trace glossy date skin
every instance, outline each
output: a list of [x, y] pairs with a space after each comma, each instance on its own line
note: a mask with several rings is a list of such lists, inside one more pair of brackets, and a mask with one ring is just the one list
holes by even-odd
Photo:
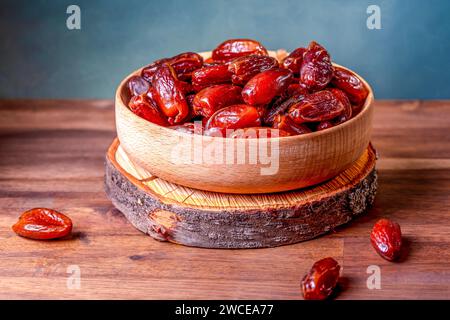
[[283, 60], [281, 64], [282, 67], [289, 70], [293, 72], [293, 74], [297, 76], [300, 74], [300, 70], [303, 60], [303, 56], [307, 49], [303, 48], [298, 48], [293, 51], [286, 57]]
[[66, 236], [71, 233], [73, 224], [70, 218], [63, 214], [55, 210], [46, 208], [34, 208], [23, 213], [16, 224], [14, 224], [12, 228], [15, 233], [23, 237], [38, 240], [47, 240], [61, 238]]
[[233, 105], [219, 110], [212, 115], [206, 124], [205, 129], [216, 128], [220, 128], [223, 134], [226, 129], [237, 129], [249, 127], [261, 127], [261, 120], [260, 115], [257, 108], [253, 106], [242, 104], [237, 105]]
[[168, 118], [169, 124], [178, 124], [184, 121], [189, 116], [189, 108], [185, 96], [172, 67], [168, 63], [163, 63], [155, 72], [152, 78], [151, 84], [154, 91], [154, 98], [159, 108]]
[[286, 99], [285, 97], [280, 97], [277, 99], [271, 104], [269, 106], [263, 116], [263, 122], [268, 125], [272, 126], [275, 118], [278, 115], [283, 114], [293, 105], [303, 100], [305, 96], [306, 95], [294, 95]]
[[133, 76], [128, 80], [127, 85], [127, 87], [132, 97], [133, 96], [138, 96], [142, 94], [146, 94], [148, 91], [150, 87], [149, 83], [143, 78], [140, 76]]
[[389, 261], [393, 261], [397, 259], [400, 255], [402, 247], [402, 235], [400, 225], [392, 220], [383, 218], [377, 221], [372, 230], [370, 237], [372, 245], [378, 254], [385, 259]]
[[185, 52], [170, 58], [165, 58], [155, 61], [141, 71], [141, 75], [146, 81], [151, 82], [153, 76], [156, 71], [162, 64], [166, 63], [170, 65], [174, 70], [177, 75], [177, 78], [181, 80], [189, 80], [193, 71], [203, 66], [203, 58], [199, 54], [192, 52]]
[[305, 276], [302, 281], [301, 285], [303, 294], [305, 300], [325, 300], [332, 294], [336, 287], [338, 283], [340, 272], [340, 266], [337, 261], [330, 257], [318, 261], [314, 264], [309, 272]]
[[246, 104], [253, 105], [264, 105], [270, 103], [274, 97], [279, 95], [286, 90], [291, 83], [293, 76], [292, 72], [285, 69], [278, 68], [276, 69], [269, 70], [258, 74], [249, 80], [242, 91], [243, 98]]
[[233, 84], [238, 85], [244, 85], [253, 77], [259, 73], [278, 67], [278, 62], [275, 58], [267, 56], [255, 55], [248, 55], [233, 60], [228, 66], [228, 70], [232, 75], [231, 79]]
[[159, 109], [154, 102], [150, 101], [152, 99], [145, 95], [136, 96], [132, 97], [128, 105], [131, 111], [140, 117], [146, 120], [159, 125], [164, 126], [168, 126], [169, 124], [166, 117], [161, 113]]
[[357, 114], [364, 103], [369, 93], [368, 89], [360, 79], [355, 75], [351, 72], [347, 70], [340, 67], [334, 67], [334, 75], [331, 81], [332, 85], [346, 93], [350, 101], [354, 106], [354, 113]]
[[195, 115], [199, 115], [208, 118], [212, 116], [216, 111], [225, 107], [236, 104], [239, 104], [243, 102], [241, 94], [241, 87], [225, 84], [223, 85], [217, 85], [206, 88], [197, 93], [193, 101], [193, 110]]
[[285, 131], [291, 135], [298, 135], [310, 133], [313, 132], [306, 125], [302, 124], [296, 124], [292, 119], [287, 116], [282, 114], [278, 114], [274, 119], [272, 126], [273, 128]]
[[199, 91], [206, 87], [218, 84], [224, 84], [231, 83], [231, 79], [232, 75], [228, 69], [228, 65], [224, 64], [214, 64], [216, 65], [206, 66], [198, 69], [192, 73], [192, 83], [194, 90]]
[[289, 115], [293, 121], [297, 123], [314, 122], [320, 122], [330, 120], [342, 114], [344, 110], [344, 106], [335, 96], [330, 90], [323, 90], [308, 95], [301, 101], [291, 106], [289, 110]]
[[212, 59], [215, 61], [225, 61], [244, 56], [253, 54], [258, 55], [268, 55], [267, 51], [258, 41], [250, 39], [230, 39], [218, 45], [212, 52]]
[[321, 46], [317, 43], [313, 41], [309, 45], [304, 54], [302, 64], [300, 70], [300, 81], [307, 89], [317, 91], [325, 88], [331, 80], [333, 76], [333, 67], [331, 63], [331, 59], [327, 51]]

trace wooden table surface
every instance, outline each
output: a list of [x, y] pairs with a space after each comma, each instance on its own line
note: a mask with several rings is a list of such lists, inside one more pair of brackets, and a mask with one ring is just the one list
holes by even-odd
[[[413, 299], [450, 298], [450, 101], [376, 101], [373, 143], [379, 153], [379, 191], [373, 208], [355, 221], [315, 240], [288, 246], [267, 249], [227, 250], [198, 249], [156, 241], [134, 229], [106, 198], [103, 190], [104, 154], [115, 135], [114, 128], [113, 102], [108, 100], [75, 100], [65, 101], [43, 100], [0, 100], [0, 299], [41, 298], [126, 299], [301, 299], [299, 282], [314, 261], [327, 256], [334, 256], [343, 266], [342, 290], [337, 299]], [[16, 236], [10, 229], [22, 211], [37, 206], [54, 208], [67, 214], [74, 220], [74, 234], [71, 239], [45, 242], [29, 240]], [[407, 253], [398, 263], [390, 263], [380, 258], [371, 247], [368, 235], [374, 222], [384, 215], [400, 222], [407, 245]], [[381, 289], [367, 289], [368, 266], [380, 267]], [[80, 271], [80, 287], [74, 286], [74, 272]]]

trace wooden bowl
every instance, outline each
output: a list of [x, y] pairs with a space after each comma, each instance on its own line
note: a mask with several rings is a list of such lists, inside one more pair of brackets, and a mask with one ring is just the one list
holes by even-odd
[[[233, 139], [187, 134], [154, 124], [139, 117], [129, 110], [127, 103], [130, 97], [126, 85], [129, 78], [140, 73], [140, 69], [127, 76], [121, 83], [116, 91], [115, 102], [116, 127], [121, 146], [132, 160], [153, 175], [173, 183], [202, 190], [231, 193], [267, 193], [284, 191], [307, 187], [323, 182], [341, 173], [359, 158], [369, 144], [372, 124], [374, 98], [372, 89], [364, 79], [359, 76], [369, 90], [369, 94], [360, 113], [345, 123], [326, 130], [295, 136], [255, 139]], [[282, 50], [270, 53], [279, 58], [286, 54]], [[210, 53], [206, 51], [203, 56], [208, 58]]]

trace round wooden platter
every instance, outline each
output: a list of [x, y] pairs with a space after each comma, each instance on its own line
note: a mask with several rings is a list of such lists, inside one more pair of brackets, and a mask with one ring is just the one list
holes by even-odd
[[108, 150], [106, 158], [105, 190], [115, 207], [120, 210], [136, 228], [156, 239], [191, 246], [211, 248], [250, 248], [271, 247], [295, 243], [311, 239], [327, 232], [338, 226], [348, 222], [366, 210], [373, 202], [377, 187], [377, 176], [375, 168], [376, 156], [375, 151], [370, 144], [360, 158], [349, 168], [331, 180], [313, 187], [280, 193], [260, 194], [231, 194], [212, 192], [185, 187], [171, 183], [152, 175], [132, 162], [120, 145], [116, 138]]

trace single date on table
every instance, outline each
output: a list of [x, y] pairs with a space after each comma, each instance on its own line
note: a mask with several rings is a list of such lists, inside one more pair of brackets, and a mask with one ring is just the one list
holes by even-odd
[[272, 313], [273, 305], [265, 304], [255, 304], [257, 305], [249, 304], [233, 304], [227, 305], [221, 304], [217, 306], [191, 306], [183, 304], [175, 308], [175, 315], [196, 315], [201, 316], [205, 319], [209, 314], [230, 315], [269, 315]]

